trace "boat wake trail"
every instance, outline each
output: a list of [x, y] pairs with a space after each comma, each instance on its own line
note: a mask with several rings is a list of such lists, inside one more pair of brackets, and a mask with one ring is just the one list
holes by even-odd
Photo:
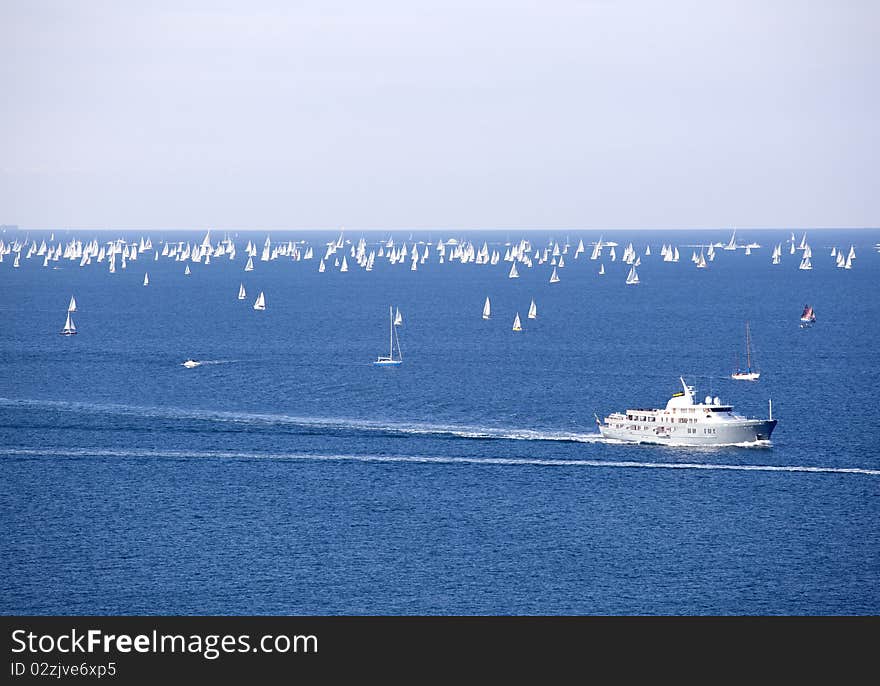
[[62, 448], [0, 448], [0, 456], [95, 458], [157, 458], [180, 459], [228, 459], [345, 462], [439, 464], [454, 465], [540, 467], [584, 467], [618, 469], [661, 469], [717, 471], [839, 474], [880, 476], [880, 470], [859, 468], [846, 468], [817, 466], [690, 463], [676, 463], [637, 461], [611, 461], [601, 460], [463, 457], [365, 455], [349, 454], [271, 453], [235, 451], [199, 451], [155, 449], [130, 449], [80, 448], [76, 449]]
[[481, 427], [413, 422], [392, 422], [345, 418], [307, 417], [278, 414], [233, 412], [174, 408], [145, 407], [63, 401], [19, 400], [0, 398], [0, 406], [32, 407], [37, 406], [65, 412], [172, 420], [185, 420], [257, 427], [286, 427], [330, 431], [379, 433], [385, 435], [415, 435], [494, 440], [554, 441], [585, 443], [616, 442], [602, 437], [599, 433], [584, 433], [548, 430], [531, 430], [500, 427]]

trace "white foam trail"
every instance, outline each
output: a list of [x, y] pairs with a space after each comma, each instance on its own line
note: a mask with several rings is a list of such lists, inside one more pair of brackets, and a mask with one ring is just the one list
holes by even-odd
[[237, 424], [272, 425], [282, 425], [341, 430], [354, 430], [416, 435], [446, 435], [460, 438], [579, 442], [583, 443], [610, 442], [597, 433], [581, 433], [557, 431], [526, 430], [509, 428], [433, 424], [420, 422], [389, 422], [344, 418], [307, 417], [265, 413], [252, 413], [131, 406], [125, 405], [85, 403], [75, 401], [19, 400], [0, 398], [0, 405], [21, 406], [46, 406], [60, 411], [83, 412], [96, 412], [127, 416], [155, 418], [226, 422]]
[[264, 453], [233, 451], [197, 451], [154, 449], [134, 449], [120, 450], [100, 448], [57, 449], [51, 448], [0, 448], [0, 455], [17, 456], [71, 457], [168, 458], [213, 459], [263, 459], [315, 461], [347, 461], [389, 463], [417, 463], [520, 466], [583, 467], [630, 469], [663, 469], [762, 472], [788, 472], [837, 474], [853, 474], [873, 476], [880, 476], [880, 470], [860, 468], [788, 465], [745, 465], [702, 463], [670, 463], [635, 461], [616, 461], [569, 459], [493, 458], [463, 457], [363, 455], [345, 454], [271, 453]]

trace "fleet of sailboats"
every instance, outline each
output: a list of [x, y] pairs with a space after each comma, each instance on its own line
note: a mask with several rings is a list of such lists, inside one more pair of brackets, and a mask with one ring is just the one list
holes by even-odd
[[[341, 241], [332, 241], [322, 259], [320, 253], [315, 257], [321, 273], [332, 264], [343, 273], [356, 266], [371, 272], [376, 256], [392, 264], [408, 263], [412, 271], [435, 255], [440, 265], [454, 262], [495, 265], [502, 261], [509, 262], [508, 278], [519, 278], [536, 264], [551, 266], [550, 284], [559, 283], [561, 270], [568, 259], [570, 268], [578, 268], [571, 263], [586, 258], [584, 240], [577, 241], [577, 250], [569, 253], [569, 244], [550, 240], [546, 246], [534, 245], [530, 241], [508, 242], [499, 248], [451, 239], [438, 241], [394, 243], [390, 238], [372, 250], [363, 238], [359, 241], [345, 240], [340, 236]], [[73, 241], [67, 245], [50, 243], [39, 246], [26, 240], [15, 244], [7, 243], [0, 236], [0, 264], [5, 254], [14, 253], [14, 267], [19, 267], [22, 260], [38, 254], [44, 267], [62, 258], [74, 260], [82, 267], [98, 262], [108, 264], [110, 273], [132, 266], [145, 249], [153, 250], [152, 245], [108, 241], [105, 245]], [[185, 262], [185, 276], [192, 273], [190, 264], [196, 262], [206, 264], [221, 257], [235, 258], [235, 245], [227, 238], [215, 245], [207, 235], [201, 244], [163, 242], [154, 251], [154, 261], [161, 257]], [[628, 266], [626, 285], [640, 284], [639, 259], [630, 242], [620, 255], [614, 251], [617, 244], [600, 239], [594, 245], [590, 259], [598, 259], [604, 247], [613, 262], [618, 258]], [[737, 244], [735, 229], [727, 243], [717, 242], [687, 247], [693, 247], [692, 259], [698, 268], [705, 269], [714, 258], [716, 248], [733, 251], [743, 248], [746, 256], [761, 245], [754, 242]], [[262, 248], [262, 260], [271, 261], [283, 257], [296, 261], [313, 258], [312, 248], [304, 241], [272, 244], [268, 238]], [[775, 265], [782, 264], [783, 246], [788, 242], [790, 254], [802, 251], [798, 270], [813, 270], [812, 251], [805, 232], [798, 243], [792, 233], [791, 239], [772, 245], [771, 261]], [[396, 328], [403, 324], [401, 312], [391, 310], [389, 355], [378, 359], [377, 363], [397, 364], [401, 362]], [[838, 269], [852, 270], [856, 261], [855, 247], [822, 247], [822, 255], [829, 255]], [[746, 367], [731, 373], [734, 379], [757, 380], [761, 373], [753, 368], [750, 324], [746, 322]], [[76, 298], [71, 294], [63, 335], [77, 334], [71, 314], [77, 311]], [[660, 250], [664, 262], [676, 262], [679, 258], [679, 246], [664, 244]], [[248, 241], [245, 271], [253, 271], [255, 257], [259, 254], [257, 246]], [[805, 327], [815, 323], [815, 312], [807, 305], [801, 317], [801, 324]], [[254, 310], [266, 310], [265, 294], [261, 291], [253, 305]], [[490, 298], [486, 296], [482, 312], [483, 319], [490, 320], [492, 313]], [[532, 297], [527, 314], [528, 319], [537, 319], [536, 303]], [[513, 331], [523, 331], [518, 311], [514, 320]], [[240, 282], [238, 300], [248, 299], [245, 287]], [[143, 287], [150, 284], [149, 272], [143, 272]], [[598, 275], [606, 274], [605, 264], [600, 264]], [[651, 246], [646, 246], [643, 255], [651, 256]]]

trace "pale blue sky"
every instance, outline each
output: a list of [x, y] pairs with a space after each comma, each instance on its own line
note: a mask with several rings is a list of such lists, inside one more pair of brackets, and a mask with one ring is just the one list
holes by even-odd
[[415, 0], [232, 2], [173, 0], [159, 2], [0, 0], [4, 54], [0, 64], [0, 221], [32, 228], [454, 228], [851, 227], [880, 225], [878, 166], [880, 107], [880, 2], [626, 1]]

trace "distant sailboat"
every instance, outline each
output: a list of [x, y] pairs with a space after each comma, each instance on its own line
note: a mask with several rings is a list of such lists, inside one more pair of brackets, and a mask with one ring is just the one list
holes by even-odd
[[760, 376], [760, 371], [752, 370], [751, 363], [751, 347], [749, 322], [746, 322], [746, 337], [747, 359], [747, 365], [746, 370], [739, 369], [731, 374], [731, 378], [737, 380], [757, 380]]
[[549, 283], [556, 283], [560, 281], [560, 279], [557, 273], [557, 270], [555, 266], [549, 280]]
[[245, 288], [241, 282], [240, 287], [238, 294], [238, 299], [243, 301], [246, 297], [246, 292]]
[[805, 306], [800, 319], [802, 328], [806, 328], [816, 322], [816, 316], [812, 307], [806, 304]]
[[[393, 315], [393, 306], [389, 306], [389, 322], [390, 326], [389, 337], [389, 356], [379, 356], [373, 363], [374, 365], [385, 366], [402, 365], [402, 354], [400, 348], [399, 339], [396, 334], [395, 319]], [[398, 357], [394, 357], [394, 346], [396, 340]]]
[[75, 312], [77, 308], [77, 304], [76, 303], [75, 298], [72, 294], [70, 301], [69, 300], [68, 312]]
[[253, 260], [251, 256], [249, 256], [246, 264], [245, 269], [246, 272], [253, 271], [254, 267], [253, 262]]
[[639, 283], [639, 278], [634, 266], [632, 266], [626, 278], [626, 285], [635, 285]]
[[143, 283], [143, 286], [148, 286], [149, 284], [149, 278], [148, 273], [145, 272]]
[[185, 275], [190, 275], [191, 273], [191, 271], [189, 265], [187, 265], [185, 269]]
[[514, 320], [512, 328], [513, 331], [517, 332], [522, 330], [520, 318], [518, 313], [517, 313]]
[[536, 319], [537, 315], [537, 311], [536, 306], [534, 299], [532, 299], [531, 302], [528, 313], [528, 319]]
[[605, 273], [604, 264], [600, 264], [600, 269], [598, 273], [600, 275], [604, 275]]
[[70, 311], [68, 311], [67, 316], [66, 322], [64, 328], [59, 333], [62, 335], [76, 335], [77, 333], [75, 325], [72, 319]]
[[265, 310], [266, 306], [264, 293], [261, 291], [258, 296], [253, 306], [253, 310]]
[[482, 313], [482, 318], [486, 320], [490, 319], [491, 309], [490, 300], [488, 296], [485, 301]]
[[398, 326], [403, 324], [403, 320], [399, 308], [397, 308], [395, 313], [394, 322], [394, 326]]
[[511, 267], [511, 269], [509, 273], [509, 278], [514, 279], [512, 278], [517, 278], [520, 276], [519, 275], [516, 268], [516, 263], [514, 262]]
[[348, 270], [348, 266], [347, 261], [345, 256], [343, 256], [342, 263], [341, 262], [340, 272], [347, 272]]

